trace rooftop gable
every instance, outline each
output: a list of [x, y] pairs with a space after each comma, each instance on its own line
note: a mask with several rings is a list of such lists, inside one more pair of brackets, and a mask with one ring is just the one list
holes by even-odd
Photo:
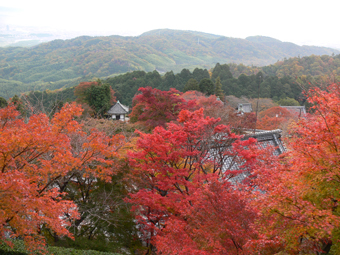
[[109, 116], [110, 115], [127, 114], [129, 111], [129, 107], [122, 104], [118, 101], [117, 102], [117, 103], [110, 108], [108, 112]]

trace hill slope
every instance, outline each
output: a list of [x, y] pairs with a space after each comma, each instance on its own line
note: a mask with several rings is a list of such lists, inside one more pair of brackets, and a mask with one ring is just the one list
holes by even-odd
[[165, 71], [173, 70], [177, 73], [184, 68], [192, 69], [198, 67], [210, 68], [218, 62], [223, 63], [230, 63], [230, 62], [261, 66], [275, 63], [277, 60], [300, 55], [304, 56], [314, 54], [319, 55], [339, 53], [339, 51], [329, 48], [309, 46], [300, 46], [270, 38], [257, 36], [244, 39], [232, 38], [198, 32], [162, 29], [147, 32], [137, 37], [124, 37], [120, 36], [98, 37], [83, 36], [69, 40], [56, 40], [30, 48], [11, 47], [7, 48], [0, 48], [0, 71], [1, 81], [0, 95], [7, 98], [17, 94], [31, 90], [55, 89], [73, 86], [83, 80], [87, 80], [93, 77], [104, 77], [135, 70], [141, 70], [150, 71], [154, 70]]

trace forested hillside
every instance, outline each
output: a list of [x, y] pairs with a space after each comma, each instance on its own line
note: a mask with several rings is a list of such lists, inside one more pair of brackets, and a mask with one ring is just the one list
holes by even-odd
[[[224, 95], [230, 96], [253, 98], [270, 98], [277, 101], [287, 98], [297, 99], [302, 105], [305, 101], [305, 97], [302, 92], [314, 85], [322, 86], [334, 81], [336, 82], [340, 81], [340, 55], [332, 56], [325, 55], [321, 56], [312, 55], [308, 57], [302, 57], [291, 58], [278, 62], [273, 65], [261, 67], [247, 66], [240, 64], [217, 64], [210, 70], [199, 68], [195, 68], [192, 72], [188, 69], [184, 68], [178, 74], [171, 71], [161, 75], [158, 71], [147, 72], [143, 71], [134, 71], [106, 79], [102, 79], [102, 82], [110, 85], [115, 92], [116, 99], [126, 105], [132, 106], [132, 99], [140, 87], [146, 87], [148, 86], [162, 90], [167, 90], [174, 88], [183, 92], [194, 89], [199, 90], [203, 86], [210, 86], [210, 89], [200, 90], [208, 94], [214, 94], [214, 90], [217, 78], [220, 77], [221, 87]], [[74, 101], [75, 99], [74, 88], [62, 89], [56, 91], [32, 92], [29, 95], [30, 100], [35, 104], [42, 104], [48, 109], [54, 106], [57, 101]], [[191, 87], [194, 83], [198, 84], [196, 88]]]
[[303, 82], [307, 80], [312, 83], [321, 85], [326, 82], [332, 81], [333, 82], [339, 80], [340, 76], [340, 55], [332, 56], [324, 55], [320, 56], [312, 55], [308, 57], [297, 57], [286, 59], [283, 61], [279, 61], [272, 65], [262, 67], [262, 70], [268, 75], [274, 75], [279, 77], [288, 76], [299, 78]]
[[131, 105], [133, 97], [140, 87], [150, 86], [162, 90], [168, 90], [174, 88], [183, 92], [187, 91], [186, 86], [189, 86], [189, 80], [194, 79], [199, 87], [206, 86], [211, 88], [204, 91], [207, 94], [214, 94], [216, 80], [219, 76], [224, 95], [233, 95], [237, 97], [243, 97], [254, 98], [258, 97], [258, 86], [260, 83], [260, 92], [259, 96], [263, 98], [272, 98], [276, 100], [288, 97], [298, 100], [302, 100], [301, 95], [302, 90], [294, 77], [286, 76], [280, 78], [276, 76], [270, 76], [260, 73], [248, 75], [242, 74], [236, 78], [231, 73], [229, 65], [224, 64], [222, 65], [218, 64], [213, 68], [211, 77], [206, 69], [195, 69], [192, 73], [187, 69], [183, 69], [180, 73], [176, 74], [172, 72], [167, 72], [163, 77], [156, 71], [146, 73], [143, 71], [136, 71], [112, 78], [107, 79], [106, 82], [112, 87], [116, 94], [117, 99], [127, 105]]
[[157, 70], [161, 73], [172, 70], [176, 73], [186, 68], [192, 71], [195, 67], [211, 69], [216, 63], [232, 63], [248, 65], [262, 66], [275, 63], [276, 61], [295, 56], [322, 55], [339, 54], [337, 50], [322, 47], [300, 46], [290, 43], [283, 42], [270, 38], [257, 36], [240, 39], [189, 31], [167, 30], [155, 30], [143, 34], [137, 37], [110, 36], [106, 37], [94, 37], [84, 36], [68, 40], [56, 40], [30, 48], [12, 47], [0, 48], [0, 96], [8, 98], [14, 95], [33, 90], [53, 90], [61, 88], [76, 86], [79, 82], [89, 80], [94, 77], [101, 78], [138, 70], [148, 72]]

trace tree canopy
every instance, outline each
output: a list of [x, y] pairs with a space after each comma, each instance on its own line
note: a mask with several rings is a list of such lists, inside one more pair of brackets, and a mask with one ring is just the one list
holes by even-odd
[[[136, 213], [136, 219], [140, 225], [141, 237], [148, 245], [150, 251], [155, 244], [157, 251], [166, 254], [236, 254], [241, 251], [247, 250], [245, 244], [256, 236], [251, 227], [251, 223], [256, 213], [247, 208], [246, 203], [239, 190], [235, 188], [230, 180], [237, 175], [251, 171], [252, 167], [256, 160], [256, 152], [255, 139], [242, 140], [230, 130], [228, 126], [218, 125], [219, 119], [204, 117], [202, 109], [192, 112], [183, 109], [178, 116], [178, 124], [170, 123], [166, 129], [160, 126], [156, 127], [150, 135], [138, 131], [140, 137], [137, 142], [137, 150], [130, 152], [129, 159], [137, 174], [141, 178], [138, 183], [143, 185], [135, 192], [131, 192], [129, 201], [134, 205], [133, 209]], [[239, 168], [235, 169], [229, 159], [236, 156]], [[213, 152], [210, 148], [216, 148]]]
[[258, 230], [264, 235], [257, 245], [271, 245], [282, 246], [285, 251], [292, 254], [301, 253], [317, 254], [329, 252], [331, 247], [331, 254], [339, 254], [339, 228], [340, 224], [338, 200], [339, 174], [338, 170], [339, 160], [339, 133], [338, 124], [340, 117], [338, 110], [340, 102], [340, 84], [331, 84], [326, 92], [316, 88], [312, 89], [308, 99], [316, 113], [298, 121], [291, 131], [292, 139], [288, 142], [289, 152], [279, 161], [268, 161], [258, 171], [259, 175], [254, 184], [262, 190], [261, 194], [257, 194], [256, 203], [261, 209], [261, 218]]
[[168, 91], [162, 91], [157, 89], [153, 89], [150, 87], [145, 88], [141, 88], [138, 90], [142, 93], [136, 95], [133, 100], [134, 106], [130, 115], [132, 121], [134, 122], [138, 121], [143, 122], [145, 126], [149, 129], [153, 129], [157, 126], [165, 126], [165, 124], [169, 122], [177, 119], [179, 112], [183, 109], [187, 109], [191, 105], [196, 103], [188, 100], [188, 102], [181, 97], [181, 92], [175, 89], [171, 89]]
[[82, 215], [79, 215], [75, 201], [64, 199], [65, 187], [78, 175], [83, 178], [90, 176], [107, 182], [114, 171], [114, 163], [113, 158], [116, 154], [116, 145], [119, 140], [118, 136], [109, 138], [102, 133], [94, 131], [89, 135], [82, 131], [82, 125], [75, 121], [75, 117], [80, 116], [82, 110], [79, 106], [66, 104], [51, 120], [44, 114], [31, 115], [27, 123], [19, 117], [20, 113], [16, 110], [16, 106], [12, 104], [6, 108], [0, 109], [0, 136], [1, 142], [0, 165], [2, 170], [0, 174], [0, 228], [1, 240], [6, 240], [7, 233], [14, 237], [20, 237], [24, 239], [29, 249], [33, 251], [46, 241], [43, 236], [43, 229], [48, 229], [58, 236], [67, 236], [72, 237], [67, 227]]

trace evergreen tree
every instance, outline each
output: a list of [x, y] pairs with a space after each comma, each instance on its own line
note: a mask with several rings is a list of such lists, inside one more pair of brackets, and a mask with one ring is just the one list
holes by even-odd
[[264, 76], [262, 72], [261, 71], [256, 74], [256, 79], [255, 77], [256, 81], [256, 82], [259, 86], [264, 80]]
[[175, 76], [173, 72], [174, 71], [172, 71], [165, 73], [166, 74], [162, 77], [162, 81], [160, 89], [163, 90], [168, 90], [172, 87], [176, 87], [174, 85], [176, 77]]
[[206, 78], [202, 80], [201, 81], [199, 84], [199, 90], [204, 93], [208, 95], [212, 95], [214, 92], [214, 86], [213, 82], [209, 79], [206, 79]]
[[212, 80], [214, 81], [218, 78], [216, 77], [220, 77], [220, 78], [222, 82], [229, 79], [233, 78], [232, 73], [230, 71], [230, 67], [226, 64], [221, 65], [218, 63], [217, 63], [213, 70], [212, 75]]
[[0, 108], [4, 108], [7, 107], [8, 104], [5, 98], [1, 97], [0, 98]]
[[16, 106], [16, 110], [20, 112], [22, 116], [25, 116], [27, 112], [23, 102], [16, 94], [13, 98], [11, 98], [10, 102], [14, 104]]
[[224, 94], [222, 89], [222, 85], [220, 79], [220, 77], [217, 77], [215, 85], [215, 92], [216, 98], [217, 96], [220, 100], [224, 101]]
[[203, 69], [195, 68], [192, 74], [192, 77], [198, 81], [198, 84], [202, 79], [206, 78], [209, 79], [210, 77], [209, 73], [207, 69]]
[[98, 116], [104, 116], [106, 112], [110, 109], [111, 105], [111, 102], [110, 104], [111, 99], [110, 86], [107, 84], [101, 85], [101, 84], [98, 86], [93, 85], [88, 89], [86, 91], [86, 96], [85, 98], [89, 105], [95, 112]]
[[191, 90], [195, 90], [199, 91], [200, 89], [199, 90], [199, 85], [196, 79], [190, 78], [192, 79], [189, 79], [187, 83], [185, 85], [183, 91], [184, 92]]
[[182, 78], [186, 83], [191, 77], [192, 79], [192, 75], [190, 71], [190, 70], [184, 68], [179, 74], [180, 78]]

